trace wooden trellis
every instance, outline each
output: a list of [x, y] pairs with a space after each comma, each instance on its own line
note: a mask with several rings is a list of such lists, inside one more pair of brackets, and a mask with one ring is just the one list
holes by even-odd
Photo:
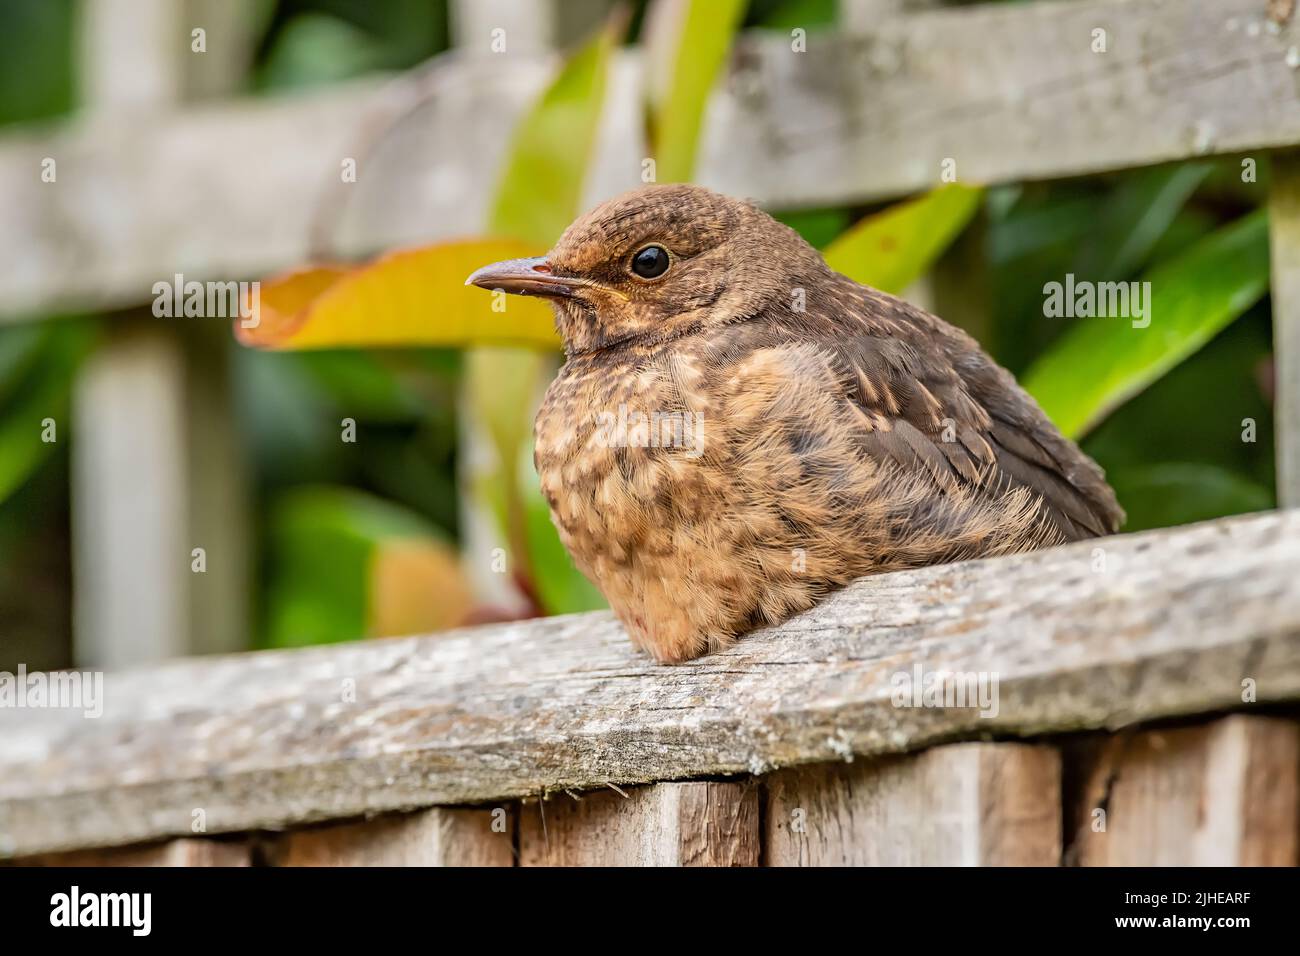
[[[1117, 863], [1296, 863], [1300, 740], [1300, 518], [1283, 512], [865, 580], [810, 613], [691, 666], [660, 668], [635, 655], [609, 616], [585, 615], [424, 638], [149, 665], [109, 676], [105, 717], [0, 709], [0, 856], [59, 862], [552, 864]], [[838, 205], [928, 189], [951, 158], [962, 180], [988, 183], [1051, 178], [1230, 152], [1271, 164], [1272, 297], [1277, 341], [1279, 498], [1300, 505], [1300, 167], [1288, 150], [1300, 144], [1300, 35], [1291, 4], [1253, 0], [1066, 0], [954, 8], [906, 0], [844, 0], [841, 30], [809, 35], [803, 55], [782, 34], [744, 36], [708, 114], [699, 181], [774, 206]], [[0, 319], [72, 308], [138, 307], [159, 278], [257, 276], [304, 260], [321, 202], [338, 204], [337, 249], [354, 253], [478, 232], [512, 124], [546, 81], [566, 4], [457, 6], [458, 42], [472, 47], [478, 23], [526, 21], [534, 36], [503, 58], [455, 54], [417, 80], [433, 91], [420, 116], [370, 155], [357, 184], [340, 184], [337, 171], [364, 119], [412, 94], [399, 83], [362, 81], [308, 96], [250, 102], [188, 99], [220, 93], [222, 71], [205, 62], [200, 80], [159, 68], [122, 94], [143, 95], [150, 111], [106, 99], [62, 126], [0, 138]], [[82, 561], [110, 560], [125, 547], [148, 567], [163, 567], [195, 514], [185, 461], [149, 475], [131, 471], [155, 456], [113, 462], [114, 435], [103, 433], [89, 452], [121, 472], [77, 468]], [[641, 161], [638, 55], [626, 51], [617, 61], [589, 197], [599, 198], [638, 183]], [[146, 365], [152, 381], [185, 398], [174, 331], [142, 348], [126, 329], [91, 388], [85, 408], [156, 406], [118, 388]], [[903, 706], [894, 697], [897, 674], [942, 672], [995, 676], [999, 711]], [[193, 648], [194, 596], [162, 574], [166, 616], [143, 622], [157, 639], [136, 660]], [[88, 2], [110, 22], [165, 23], [149, 43], [177, 42], [176, 25], [228, 5]], [[152, 487], [181, 519], [123, 541], [121, 502], [93, 487]], [[169, 414], [130, 422], [138, 447], [191, 448], [188, 418]], [[42, 158], [58, 157], [58, 188], [38, 186]], [[234, 27], [213, 60], [242, 50]], [[117, 604], [119, 634], [139, 622]], [[80, 619], [98, 623], [94, 594]]]

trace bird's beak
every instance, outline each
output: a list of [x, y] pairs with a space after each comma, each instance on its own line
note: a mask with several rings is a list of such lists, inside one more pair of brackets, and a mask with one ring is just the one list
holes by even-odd
[[499, 289], [512, 294], [552, 297], [572, 297], [583, 284], [577, 279], [554, 275], [545, 257], [515, 259], [499, 262], [480, 268], [467, 278], [466, 285], [472, 285], [491, 290]]

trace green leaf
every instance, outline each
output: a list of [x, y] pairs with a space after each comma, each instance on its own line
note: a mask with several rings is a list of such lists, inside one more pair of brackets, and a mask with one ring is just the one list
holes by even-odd
[[76, 103], [76, 60], [80, 7], [74, 0], [6, 0], [0, 11], [0, 125], [31, 122], [67, 113]]
[[754, 25], [762, 29], [789, 31], [795, 28], [810, 29], [834, 27], [838, 19], [838, 0], [780, 0], [774, 3], [759, 0], [751, 5], [750, 18], [758, 17]]
[[383, 46], [365, 31], [341, 19], [322, 13], [307, 13], [292, 18], [276, 36], [259, 75], [259, 86], [266, 90], [291, 90], [336, 83], [374, 70], [385, 64]]
[[[1052, 195], [1034, 200], [1019, 195], [1002, 214], [991, 217], [989, 260], [995, 265], [1020, 267], [1024, 259], [1058, 246], [1078, 244], [1097, 223], [1101, 199], [1091, 195]], [[1006, 201], [1006, 186], [998, 189], [999, 205]]]
[[[41, 330], [41, 340], [35, 354], [27, 358], [23, 374], [15, 376], [13, 392], [0, 411], [0, 501], [4, 501], [25, 482], [60, 442], [67, 442], [69, 434], [68, 410], [74, 374], [92, 347], [95, 330], [85, 323], [73, 321], [48, 321]], [[55, 442], [44, 441], [46, 419], [53, 419]], [[24, 337], [30, 333], [18, 332]]]
[[[1271, 317], [1261, 302], [1214, 338], [1213, 346], [1196, 352], [1115, 411], [1088, 434], [1082, 448], [1109, 472], [1148, 466], [1159, 461], [1214, 465], [1243, 475], [1270, 489], [1275, 481], [1274, 426], [1271, 396], [1267, 392], [1272, 361]], [[1246, 440], [1246, 431], [1254, 428], [1253, 440]]]
[[597, 134], [611, 56], [625, 30], [625, 16], [614, 15], [591, 41], [570, 57], [546, 91], [516, 128], [490, 219], [491, 233], [536, 243], [540, 252], [550, 247], [578, 213], [582, 190]]
[[1079, 250], [1075, 262], [1075, 273], [1090, 279], [1116, 279], [1128, 276], [1145, 263], [1152, 250], [1169, 228], [1193, 192], [1208, 176], [1214, 167], [1209, 163], [1184, 163], [1147, 169], [1126, 177], [1106, 200], [1099, 223]]
[[1149, 326], [1137, 329], [1127, 317], [1081, 318], [1030, 368], [1022, 383], [1062, 431], [1073, 438], [1083, 434], [1118, 406], [1197, 350], [1259, 299], [1269, 287], [1267, 219], [1261, 210], [1221, 228], [1181, 256], [1150, 271], [1145, 278], [1150, 292], [1146, 302]]
[[408, 616], [391, 612], [393, 600], [424, 589], [435, 601], [421, 610], [410, 630], [435, 630], [455, 625], [465, 618], [469, 603], [468, 589], [444, 534], [417, 513], [352, 489], [312, 486], [292, 489], [274, 499], [269, 518], [270, 549], [266, 643], [277, 648], [338, 642], [391, 633], [385, 622]]
[[973, 217], [979, 206], [983, 190], [954, 183], [938, 188], [921, 197], [896, 205], [862, 220], [825, 248], [825, 259], [831, 267], [857, 281], [893, 294], [900, 293], [923, 274]]
[[646, 59], [648, 75], [648, 142], [656, 163], [657, 182], [690, 182], [696, 162], [702, 121], [709, 98], [743, 16], [748, 0], [659, 0], [651, 8], [646, 28]]
[[1107, 477], [1129, 517], [1124, 530], [1128, 532], [1179, 525], [1237, 514], [1268, 510], [1275, 506], [1273, 495], [1269, 489], [1233, 471], [1210, 464], [1174, 462], [1108, 470]]
[[773, 213], [774, 218], [798, 232], [803, 239], [813, 246], [820, 249], [826, 247], [845, 231], [851, 221], [849, 211], [842, 209], [821, 209], [819, 210], [801, 210]]

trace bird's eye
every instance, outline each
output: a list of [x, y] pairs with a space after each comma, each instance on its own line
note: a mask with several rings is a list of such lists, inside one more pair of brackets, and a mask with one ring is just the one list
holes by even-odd
[[631, 261], [631, 268], [635, 275], [644, 279], [652, 279], [660, 277], [667, 271], [669, 264], [669, 256], [666, 250], [660, 246], [650, 245], [641, 249], [634, 254]]

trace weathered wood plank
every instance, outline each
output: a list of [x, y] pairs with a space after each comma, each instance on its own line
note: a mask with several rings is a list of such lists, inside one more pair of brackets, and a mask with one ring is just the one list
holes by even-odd
[[1275, 388], [1275, 420], [1278, 502], [1287, 507], [1300, 506], [1300, 150], [1274, 154], [1269, 211], [1271, 262], [1271, 297], [1273, 308]]
[[1300, 725], [1288, 720], [1236, 714], [1204, 726], [1150, 731], [1114, 737], [1102, 746], [1083, 777], [1084, 797], [1077, 804], [1071, 831], [1075, 838], [1066, 859], [1084, 866], [1297, 866], [1297, 821], [1300, 816]]
[[757, 866], [760, 858], [758, 786], [754, 781], [665, 783], [631, 789], [623, 793], [607, 790], [582, 795], [576, 800], [564, 794], [550, 800], [524, 803], [520, 812], [520, 861], [522, 866]]
[[[575, 615], [422, 637], [171, 662], [105, 677], [103, 717], [94, 721], [72, 711], [0, 708], [0, 845], [11, 854], [148, 839], [189, 832], [192, 808], [204, 807], [209, 832], [249, 830], [439, 804], [470, 804], [553, 791], [726, 774], [918, 749], [943, 740], [1116, 727], [1154, 718], [1242, 707], [1241, 680], [1255, 678], [1261, 703], [1300, 699], [1300, 511], [1255, 515], [1014, 556], [866, 578], [783, 626], [755, 632], [729, 650], [679, 667], [655, 665], [631, 649], [621, 628], [608, 614]], [[943, 671], [996, 677], [997, 708], [894, 706], [899, 680], [911, 680], [918, 667], [924, 680]]]
[[56, 867], [246, 867], [251, 865], [251, 850], [248, 842], [195, 838], [180, 838], [162, 844], [48, 854], [16, 861], [18, 865]]
[[1060, 755], [1054, 747], [1013, 743], [966, 743], [939, 747], [917, 754], [844, 764], [783, 770], [766, 779], [765, 861], [768, 866], [934, 866], [977, 865], [1056, 866], [1061, 858]]
[[[1261, 0], [1219, 0], [1215, 4], [1164, 0], [1049, 0], [900, 13], [854, 24], [854, 34], [811, 34], [806, 53], [795, 53], [786, 34], [752, 35], [740, 42], [730, 74], [711, 105], [701, 151], [700, 182], [777, 207], [837, 204], [917, 191], [936, 184], [943, 159], [955, 159], [959, 178], [975, 183], [1036, 179], [1300, 142], [1300, 102], [1288, 56], [1300, 40], [1296, 20], [1268, 29]], [[80, 121], [55, 132], [10, 135], [0, 143], [0, 316], [73, 305], [145, 302], [152, 283], [179, 270], [197, 279], [249, 277], [298, 263], [307, 256], [310, 225], [323, 198], [342, 205], [336, 245], [347, 253], [470, 233], [481, 221], [514, 121], [545, 83], [549, 61], [526, 53], [445, 58], [435, 71], [394, 88], [368, 81], [315, 95], [225, 106], [130, 122]], [[603, 137], [593, 194], [603, 196], [638, 183], [644, 149], [636, 136]], [[619, 64], [608, 121], [625, 131], [637, 114], [641, 86]], [[401, 128], [358, 157], [375, 114], [399, 115], [423, 91], [435, 91]], [[340, 183], [340, 162], [349, 155], [359, 160], [357, 183]], [[40, 182], [42, 158], [58, 159], [58, 184]], [[1106, 30], [1106, 53], [1092, 51], [1096, 29]]]
[[375, 866], [512, 867], [514, 819], [510, 807], [483, 810], [436, 808], [411, 814], [293, 831], [278, 838], [271, 860], [281, 866]]
[[[955, 159], [958, 177], [969, 182], [992, 182], [1056, 177], [1292, 142], [1300, 138], [1300, 110], [1287, 53], [1300, 35], [1294, 20], [1270, 29], [1259, 0], [1216, 0], [1215, 4], [1166, 0], [1091, 0], [987, 5], [889, 15], [853, 24], [857, 39], [810, 37], [807, 54], [792, 54], [785, 37], [742, 55], [732, 86], [743, 93], [707, 131], [703, 181], [777, 204], [817, 204], [914, 190], [936, 184], [943, 159]], [[1105, 52], [1095, 52], [1099, 31], [1105, 31]]]

